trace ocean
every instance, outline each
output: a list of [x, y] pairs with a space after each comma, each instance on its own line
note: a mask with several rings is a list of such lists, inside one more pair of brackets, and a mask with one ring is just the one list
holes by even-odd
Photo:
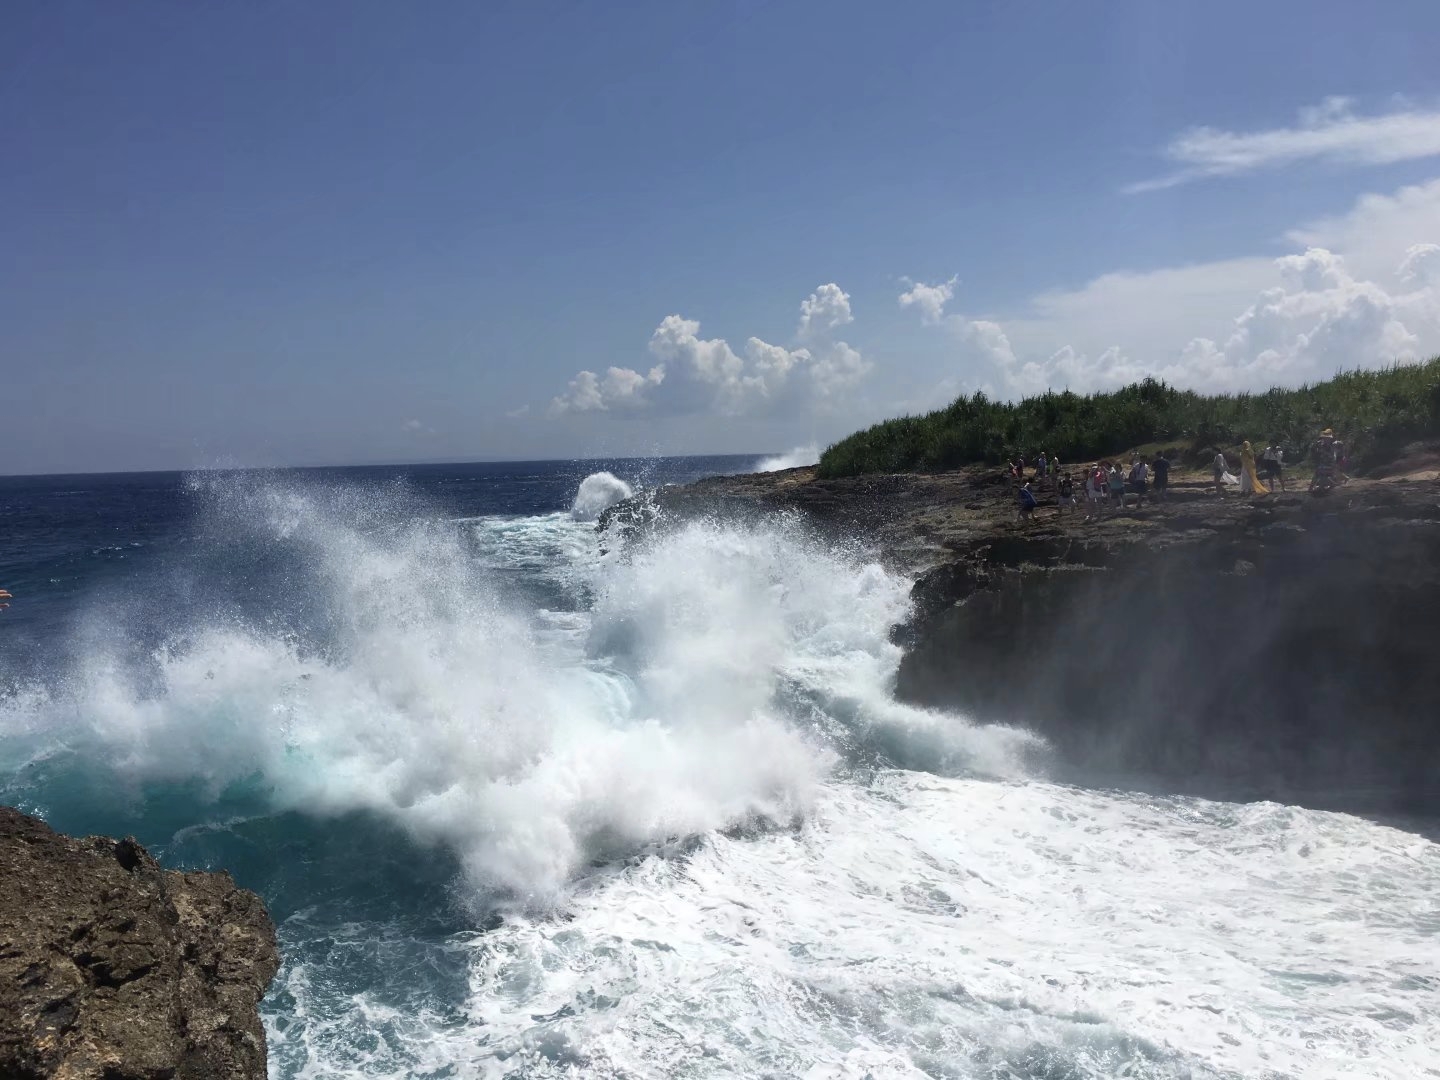
[[1172, 1078], [1393, 1078], [1440, 1076], [1440, 848], [1422, 833], [1354, 816], [1266, 802], [1239, 804], [1053, 781], [1043, 741], [1024, 731], [902, 704], [891, 695], [910, 586], [859, 545], [827, 544], [780, 514], [768, 524], [692, 520], [645, 542], [601, 546], [592, 517], [628, 489], [755, 467], [747, 457], [168, 474], [0, 478], [0, 584], [16, 597], [0, 618], [0, 797], [70, 833], [135, 834], [166, 866], [225, 869], [264, 898], [278, 927], [285, 962], [263, 1006], [274, 1078], [437, 1077]]

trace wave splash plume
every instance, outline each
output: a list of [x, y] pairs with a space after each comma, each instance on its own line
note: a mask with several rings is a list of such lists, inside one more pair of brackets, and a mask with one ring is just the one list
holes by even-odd
[[818, 445], [812, 443], [805, 446], [795, 448], [785, 453], [760, 459], [756, 464], [754, 471], [760, 473], [779, 471], [815, 465], [819, 463], [820, 453]]
[[633, 496], [634, 492], [632, 486], [607, 471], [602, 471], [587, 476], [580, 484], [572, 505], [571, 516], [576, 521], [589, 522], [594, 521], [609, 507]]

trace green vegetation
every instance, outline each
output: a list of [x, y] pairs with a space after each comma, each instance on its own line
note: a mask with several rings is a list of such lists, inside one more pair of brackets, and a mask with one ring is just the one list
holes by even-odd
[[1232, 448], [1246, 438], [1261, 445], [1276, 437], [1287, 448], [1287, 460], [1299, 459], [1322, 428], [1332, 426], [1359, 460], [1375, 463], [1413, 439], [1440, 435], [1440, 361], [1440, 357], [1423, 364], [1399, 365], [1383, 370], [1346, 372], [1318, 385], [1260, 393], [1209, 396], [1177, 389], [1152, 379], [1108, 393], [1089, 395], [1050, 392], [1015, 403], [992, 401], [980, 392], [929, 414], [888, 420], [838, 441], [822, 454], [818, 472], [825, 477], [904, 471], [937, 471], [977, 462], [1000, 463], [1023, 453], [1028, 460], [1043, 451], [1070, 463], [1123, 453], [1145, 444], [1166, 443], [1199, 460], [1210, 447]]

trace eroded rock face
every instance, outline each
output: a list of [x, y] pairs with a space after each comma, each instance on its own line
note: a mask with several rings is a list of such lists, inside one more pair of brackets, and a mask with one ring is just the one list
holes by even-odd
[[266, 1077], [266, 1050], [257, 1005], [280, 963], [273, 927], [258, 896], [237, 887], [227, 873], [166, 871], [134, 839], [73, 839], [56, 833], [40, 820], [0, 806], [0, 1076], [22, 1080], [141, 1080]]
[[1431, 813], [1440, 805], [1440, 682], [1431, 673], [1440, 632], [1440, 501], [1434, 492], [1377, 490], [1352, 503], [1317, 504], [1302, 497], [1214, 512], [1180, 511], [1130, 535], [1096, 541], [1052, 531], [973, 544], [916, 581], [915, 616], [896, 691], [907, 700], [1035, 729], [1051, 741], [1065, 777], [1112, 779], [1148, 775], [1177, 790], [1230, 798], [1269, 798], [1327, 807]]

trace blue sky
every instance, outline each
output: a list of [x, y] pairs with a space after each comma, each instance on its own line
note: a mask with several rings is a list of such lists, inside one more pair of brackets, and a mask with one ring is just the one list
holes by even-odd
[[1319, 3], [493, 4], [428, 3], [13, 4], [0, 49], [0, 363], [10, 407], [0, 428], [0, 472], [772, 450], [820, 443], [893, 412], [930, 408], [978, 387], [1007, 397], [1052, 385], [1088, 389], [1151, 373], [1198, 386], [1257, 388], [1440, 351], [1440, 71], [1425, 48], [1440, 38], [1440, 5]]

